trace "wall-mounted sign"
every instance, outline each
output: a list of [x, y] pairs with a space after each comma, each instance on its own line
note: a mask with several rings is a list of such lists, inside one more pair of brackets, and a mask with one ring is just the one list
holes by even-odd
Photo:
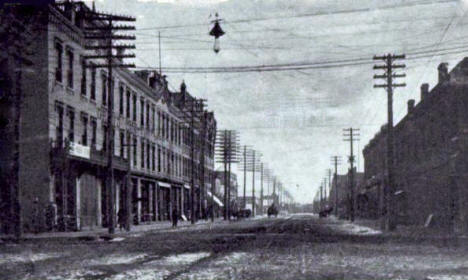
[[79, 144], [74, 142], [70, 142], [70, 149], [69, 151], [70, 155], [71, 155], [83, 158], [90, 159], [90, 147]]

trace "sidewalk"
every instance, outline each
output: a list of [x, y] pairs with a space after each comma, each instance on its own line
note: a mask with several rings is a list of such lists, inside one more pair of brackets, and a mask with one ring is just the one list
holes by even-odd
[[[415, 241], [451, 241], [461, 241], [468, 242], [468, 236], [449, 232], [447, 229], [443, 229], [435, 227], [425, 227], [421, 225], [398, 225], [394, 231], [383, 231], [382, 234], [383, 236], [393, 238], [391, 239], [403, 240], [403, 239]], [[371, 228], [372, 229], [380, 231], [381, 229], [380, 222], [379, 220], [359, 219], [359, 218], [354, 221], [354, 224]]]
[[[107, 228], [98, 227], [94, 229], [78, 231], [62, 232], [42, 232], [37, 234], [31, 233], [26, 233], [22, 235], [21, 240], [50, 239], [95, 239], [102, 237], [110, 239]], [[193, 226], [190, 221], [179, 221], [177, 228], [172, 228], [172, 223], [169, 221], [155, 222], [146, 224], [132, 225], [130, 231], [121, 230], [117, 227], [115, 230], [115, 234], [113, 234], [112, 238], [129, 236], [136, 233], [140, 233], [157, 230], [176, 230], [180, 228], [186, 228], [198, 226], [208, 225], [212, 224], [210, 219], [206, 220], [199, 220]], [[10, 235], [0, 235], [0, 240], [15, 240], [16, 238]], [[225, 221], [219, 218], [214, 220], [214, 224], [218, 224]]]

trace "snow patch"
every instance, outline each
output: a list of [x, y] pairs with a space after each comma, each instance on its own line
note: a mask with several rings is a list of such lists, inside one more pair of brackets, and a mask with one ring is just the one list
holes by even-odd
[[127, 271], [121, 274], [115, 275], [111, 277], [105, 279], [112, 280], [148, 280], [163, 279], [170, 274], [170, 271], [166, 270], [157, 269], [151, 268], [147, 268], [149, 269], [137, 269], [129, 271]]
[[375, 230], [371, 228], [354, 224], [343, 224], [342, 226], [344, 231], [347, 233], [361, 235], [375, 235], [382, 234], [382, 232], [378, 230]]
[[56, 253], [52, 254], [38, 253], [23, 253], [21, 254], [0, 254], [0, 264], [8, 263], [25, 262], [35, 262], [44, 260], [54, 258], [62, 257], [64, 255]]
[[169, 256], [162, 259], [160, 261], [168, 265], [185, 265], [190, 264], [204, 258], [208, 257], [211, 254], [207, 252], [201, 252], [197, 253], [188, 253]]
[[214, 265], [218, 265], [229, 264], [238, 263], [243, 260], [247, 259], [250, 256], [246, 253], [242, 252], [234, 252], [230, 254], [222, 257], [222, 258], [214, 262]]
[[113, 242], [120, 242], [124, 240], [125, 240], [125, 238], [119, 237], [117, 238], [115, 238], [110, 241]]
[[46, 279], [49, 280], [61, 280], [65, 279], [70, 280], [80, 280], [88, 278], [88, 277], [101, 275], [101, 272], [91, 270], [87, 270], [82, 269], [78, 270], [74, 270], [70, 271], [65, 275], [61, 275], [47, 276]]
[[91, 260], [91, 265], [103, 265], [122, 264], [127, 264], [136, 262], [145, 258], [149, 255], [145, 254], [128, 255], [117, 255], [113, 254], [115, 255], [111, 255], [95, 260]]

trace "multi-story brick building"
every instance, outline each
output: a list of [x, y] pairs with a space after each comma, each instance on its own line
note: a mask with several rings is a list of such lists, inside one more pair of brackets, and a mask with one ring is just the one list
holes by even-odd
[[[47, 229], [56, 224], [65, 229], [79, 230], [88, 227], [107, 226], [108, 193], [105, 185], [107, 157], [106, 144], [106, 131], [110, 128], [106, 118], [109, 107], [109, 93], [106, 82], [108, 73], [104, 68], [89, 67], [104, 61], [84, 59], [86, 55], [98, 53], [85, 49], [85, 28], [98, 23], [87, 21], [83, 14], [92, 11], [82, 2], [63, 1], [34, 9], [35, 27], [31, 71], [24, 72], [20, 81], [22, 93], [19, 151], [19, 180], [18, 189], [21, 221], [25, 231]], [[170, 219], [173, 206], [182, 214], [189, 214], [192, 187], [196, 190], [194, 200], [203, 208], [207, 204], [200, 201], [206, 198], [206, 187], [211, 186], [214, 164], [213, 160], [216, 123], [213, 113], [205, 111], [194, 116], [194, 127], [185, 119], [191, 105], [186, 100], [195, 100], [186, 90], [186, 86], [182, 83], [180, 92], [171, 92], [164, 77], [153, 71], [132, 72], [124, 68], [114, 68], [112, 77], [113, 111], [113, 141], [114, 145], [115, 213], [130, 203], [134, 222], [138, 223]], [[8, 214], [15, 211], [9, 198], [9, 185], [6, 173], [11, 170], [2, 167], [2, 207]], [[193, 163], [191, 149], [192, 143], [196, 143]], [[2, 161], [2, 166], [10, 166], [9, 158]], [[192, 186], [192, 167], [197, 177]], [[8, 224], [5, 214], [0, 223]], [[191, 129], [195, 130], [195, 139], [191, 139]], [[126, 189], [127, 178], [130, 186]], [[197, 214], [202, 208], [196, 207]]]
[[[398, 219], [399, 223], [422, 224], [428, 222], [451, 229], [459, 229], [466, 232], [467, 226], [468, 203], [468, 189], [465, 178], [467, 170], [466, 162], [468, 158], [466, 142], [466, 135], [468, 127], [468, 58], [465, 58], [449, 72], [445, 63], [440, 64], [438, 68], [439, 74], [439, 82], [431, 91], [427, 83], [421, 86], [421, 101], [416, 106], [414, 100], [408, 100], [408, 114], [394, 127], [395, 141], [395, 185], [396, 192], [392, 194], [395, 198], [396, 204], [390, 207], [397, 207]], [[386, 129], [384, 126], [379, 133], [367, 144], [363, 151], [365, 162], [366, 191], [371, 199], [379, 206], [379, 210], [373, 209], [380, 216], [385, 213], [383, 194], [386, 183]]]

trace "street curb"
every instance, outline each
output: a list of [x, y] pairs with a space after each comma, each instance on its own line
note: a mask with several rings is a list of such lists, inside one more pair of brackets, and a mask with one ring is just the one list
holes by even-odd
[[[205, 225], [216, 224], [220, 222], [216, 220], [213, 224], [211, 221], [202, 222], [193, 224], [188, 224], [180, 225], [176, 228], [174, 228], [170, 225], [162, 227], [150, 227], [146, 229], [141, 229], [133, 231], [131, 230], [129, 231], [117, 232], [111, 235], [106, 232], [89, 232], [89, 234], [86, 234], [74, 236], [69, 236], [65, 233], [60, 236], [30, 236], [18, 238], [14, 236], [10, 235], [0, 236], [0, 245], [7, 243], [18, 243], [26, 241], [49, 241], [53, 240], [58, 241], [74, 240], [91, 241], [111, 241], [116, 238], [124, 238], [128, 237], [133, 234], [162, 231], [167, 230], [184, 228], [188, 228], [199, 225]], [[76, 234], [78, 232], [69, 232], [70, 235]], [[55, 232], [51, 232], [52, 235]]]

